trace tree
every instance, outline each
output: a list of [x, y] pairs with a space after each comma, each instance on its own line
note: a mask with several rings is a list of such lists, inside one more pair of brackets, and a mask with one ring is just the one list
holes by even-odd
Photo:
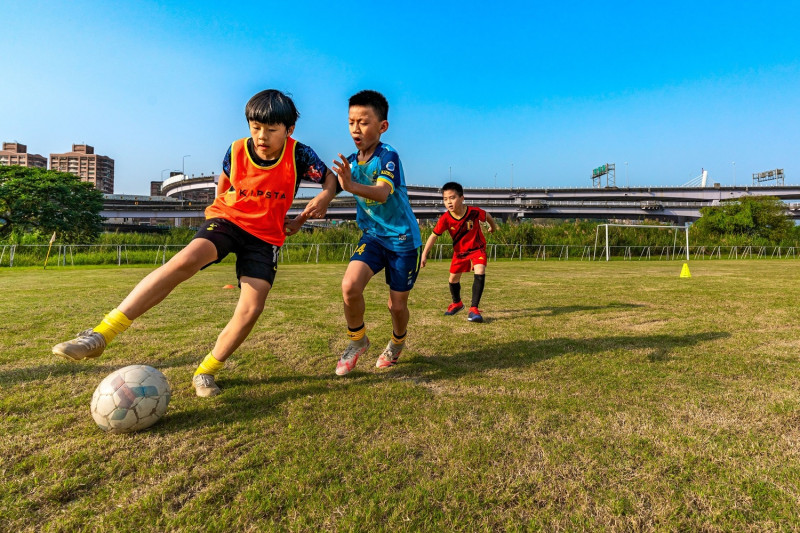
[[48, 236], [55, 231], [64, 239], [72, 243], [90, 242], [96, 239], [102, 228], [102, 218], [99, 214], [103, 206], [103, 195], [90, 183], [81, 181], [79, 177], [68, 173], [16, 166], [0, 166], [0, 238], [7, 239], [10, 235], [35, 232]]
[[763, 238], [775, 243], [780, 242], [792, 229], [793, 223], [786, 213], [786, 206], [778, 197], [754, 196], [746, 196], [733, 200], [724, 202], [717, 206], [704, 207], [700, 209], [701, 217], [695, 224], [697, 230], [712, 236], [735, 235], [745, 235], [753, 237]]

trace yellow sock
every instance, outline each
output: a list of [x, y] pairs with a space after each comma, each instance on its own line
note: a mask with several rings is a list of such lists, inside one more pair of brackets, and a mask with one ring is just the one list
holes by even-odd
[[396, 345], [400, 345], [404, 343], [406, 338], [407, 332], [400, 336], [396, 335], [393, 330], [392, 339], [392, 343]]
[[200, 374], [209, 374], [213, 376], [220, 370], [224, 367], [224, 361], [219, 361], [215, 358], [210, 351], [198, 367], [193, 376]]
[[95, 327], [93, 331], [100, 333], [105, 339], [107, 344], [109, 343], [114, 339], [116, 335], [123, 332], [131, 325], [132, 321], [126, 317], [124, 313], [115, 308], [106, 315], [98, 326]]
[[365, 337], [366, 329], [364, 324], [354, 330], [348, 327], [348, 331], [347, 334], [349, 339], [354, 342], [359, 342]]

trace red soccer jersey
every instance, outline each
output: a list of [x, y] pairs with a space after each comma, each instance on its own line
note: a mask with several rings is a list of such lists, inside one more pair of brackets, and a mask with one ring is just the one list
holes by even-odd
[[472, 206], [467, 206], [467, 212], [460, 218], [456, 218], [448, 210], [441, 216], [433, 230], [435, 234], [442, 235], [445, 230], [449, 231], [453, 242], [454, 257], [464, 257], [470, 253], [477, 250], [481, 250], [486, 248], [486, 241], [483, 235], [479, 222], [486, 222], [486, 213], [483, 209]]

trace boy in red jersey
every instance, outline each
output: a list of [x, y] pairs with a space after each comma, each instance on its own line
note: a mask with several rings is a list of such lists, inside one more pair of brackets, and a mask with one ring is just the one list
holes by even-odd
[[[211, 264], [220, 262], [230, 253], [236, 254], [236, 271], [241, 293], [232, 317], [218, 337], [215, 346], [203, 359], [192, 379], [198, 396], [208, 397], [220, 393], [213, 376], [224, 366], [224, 362], [247, 337], [264, 308], [265, 301], [274, 281], [279, 251], [287, 235], [295, 234], [309, 217], [324, 217], [331, 199], [336, 195], [337, 179], [311, 148], [291, 138], [299, 114], [291, 98], [276, 90], [265, 90], [253, 96], [246, 106], [245, 113], [251, 136], [234, 142], [225, 156], [214, 202], [205, 210], [206, 220], [191, 242], [168, 262], [145, 277], [116, 308], [107, 314], [97, 327], [81, 332], [77, 338], [54, 346], [53, 353], [72, 360], [98, 357], [115, 336], [128, 328], [132, 321], [160, 302], [179, 284]], [[303, 212], [293, 220], [286, 219], [301, 178], [322, 184], [323, 190], [309, 202]]]
[[453, 315], [463, 308], [460, 280], [463, 273], [474, 269], [474, 280], [472, 290], [472, 298], [468, 316], [470, 322], [483, 322], [483, 318], [478, 308], [485, 283], [485, 270], [487, 262], [486, 241], [481, 231], [480, 222], [488, 223], [490, 233], [496, 231], [497, 225], [492, 216], [482, 209], [474, 206], [465, 206], [462, 186], [455, 182], [448, 182], [442, 187], [443, 201], [447, 210], [439, 219], [425, 245], [421, 259], [421, 267], [426, 265], [428, 254], [439, 236], [448, 230], [453, 240], [453, 256], [450, 269], [449, 286], [453, 303], [445, 310], [445, 315]]

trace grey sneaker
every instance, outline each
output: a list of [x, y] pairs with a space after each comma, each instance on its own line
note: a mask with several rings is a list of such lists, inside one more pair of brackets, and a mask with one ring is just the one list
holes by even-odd
[[396, 365], [400, 355], [404, 347], [404, 341], [401, 345], [396, 345], [390, 340], [386, 348], [379, 356], [376, 362], [376, 368], [387, 368]]
[[52, 353], [74, 361], [99, 357], [103, 352], [106, 346], [106, 340], [101, 334], [93, 331], [93, 329], [87, 329], [78, 334], [77, 338], [58, 344], [52, 348]]
[[210, 397], [218, 395], [221, 391], [219, 387], [215, 384], [214, 376], [209, 374], [199, 374], [194, 376], [192, 382], [198, 397]]
[[348, 374], [356, 365], [358, 358], [368, 350], [370, 343], [366, 335], [363, 340], [357, 342], [351, 341], [344, 352], [337, 364], [335, 374], [341, 376]]

